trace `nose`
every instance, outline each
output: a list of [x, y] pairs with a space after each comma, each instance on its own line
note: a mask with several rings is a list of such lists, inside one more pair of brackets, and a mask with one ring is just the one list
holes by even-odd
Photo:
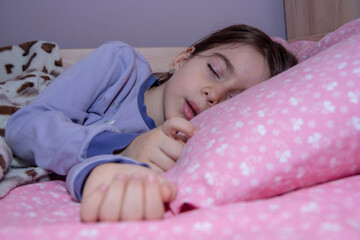
[[213, 88], [206, 88], [203, 90], [203, 94], [206, 96], [206, 100], [209, 107], [210, 107], [214, 106], [223, 101], [224, 101], [224, 97], [223, 96], [225, 95], [223, 90], [219, 88], [211, 87]]

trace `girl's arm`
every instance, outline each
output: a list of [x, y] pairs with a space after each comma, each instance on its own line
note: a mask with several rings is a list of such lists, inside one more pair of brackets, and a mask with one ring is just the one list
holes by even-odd
[[112, 100], [105, 97], [111, 95], [117, 95], [108, 91], [124, 89], [134, 84], [137, 78], [145, 78], [151, 74], [150, 67], [136, 68], [138, 62], [145, 66], [143, 59], [136, 55], [133, 49], [123, 43], [106, 43], [57, 78], [36, 98], [26, 107], [18, 111], [9, 119], [6, 129], [6, 139], [16, 155], [43, 168], [51, 170], [60, 175], [68, 175], [67, 180], [68, 187], [73, 197], [79, 199], [79, 195], [74, 192], [74, 185], [78, 183], [82, 184], [87, 174], [83, 169], [88, 168], [88, 170], [104, 162], [120, 161], [124, 159], [130, 163], [135, 162], [125, 157], [111, 155], [95, 156], [87, 159], [87, 149], [90, 142], [93, 137], [105, 131], [119, 132], [112, 125], [101, 122], [87, 126], [82, 125], [88, 119], [90, 111], [100, 120]]

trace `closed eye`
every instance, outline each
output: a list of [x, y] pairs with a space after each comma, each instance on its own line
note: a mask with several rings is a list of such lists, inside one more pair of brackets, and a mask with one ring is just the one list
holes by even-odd
[[218, 74], [213, 68], [211, 64], [207, 64], [208, 67], [213, 74], [219, 79], [220, 79], [220, 76]]

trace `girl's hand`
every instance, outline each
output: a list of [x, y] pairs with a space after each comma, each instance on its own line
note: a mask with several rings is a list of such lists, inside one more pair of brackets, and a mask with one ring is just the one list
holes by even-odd
[[96, 167], [90, 174], [85, 184], [83, 192], [83, 198], [80, 209], [80, 214], [81, 220], [85, 222], [106, 221], [139, 220], [161, 219], [165, 211], [164, 204], [175, 199], [176, 194], [176, 190], [174, 186], [155, 173], [150, 169], [139, 165], [108, 163]]
[[[120, 154], [131, 158], [143, 163], [147, 164], [156, 172], [160, 174], [165, 172], [172, 168], [180, 155], [188, 137], [192, 137], [196, 129], [190, 122], [182, 118], [173, 118], [166, 121], [158, 127], [135, 138]], [[179, 132], [180, 132], [186, 135], [179, 134]]]

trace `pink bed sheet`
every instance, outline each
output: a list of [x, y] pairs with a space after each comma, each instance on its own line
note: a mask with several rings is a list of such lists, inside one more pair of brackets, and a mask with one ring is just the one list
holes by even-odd
[[4, 240], [37, 239], [35, 240], [92, 239], [110, 240], [117, 239], [225, 239], [282, 240], [296, 239], [360, 240], [360, 210], [359, 206], [360, 194], [360, 174], [292, 192], [279, 196], [267, 199], [237, 203], [185, 212], [178, 215], [172, 215], [169, 211], [163, 220], [153, 221], [85, 224], [79, 221], [79, 204], [72, 201], [66, 190], [64, 182], [60, 181], [46, 182], [23, 186], [15, 189], [0, 202], [0, 239]]

